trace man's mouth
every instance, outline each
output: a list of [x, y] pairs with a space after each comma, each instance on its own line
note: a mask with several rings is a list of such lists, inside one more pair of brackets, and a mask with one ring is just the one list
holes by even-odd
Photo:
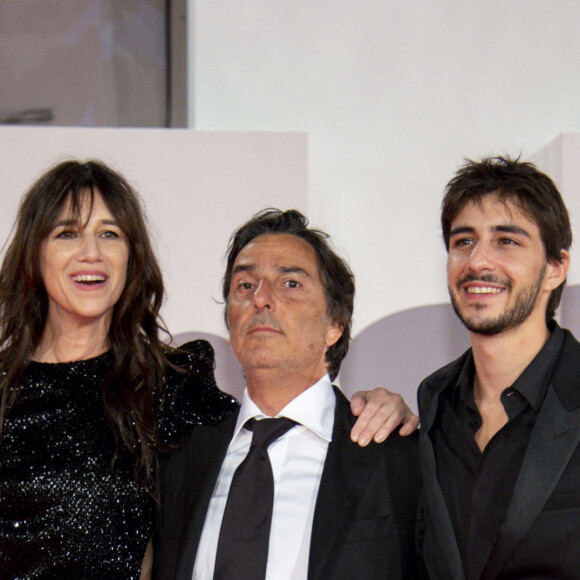
[[272, 327], [263, 325], [259, 325], [252, 327], [249, 332], [251, 333], [258, 332], [270, 332], [279, 333], [280, 331]]
[[256, 333], [282, 333], [282, 330], [277, 320], [275, 320], [273, 316], [263, 313], [259, 313], [246, 323], [244, 330], [249, 334]]
[[498, 294], [504, 290], [501, 288], [491, 287], [470, 286], [466, 288], [466, 292], [470, 294]]

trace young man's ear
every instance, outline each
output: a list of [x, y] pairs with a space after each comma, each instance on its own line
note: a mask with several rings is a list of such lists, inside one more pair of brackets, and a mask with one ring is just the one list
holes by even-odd
[[560, 252], [560, 261], [552, 260], [548, 260], [546, 275], [545, 277], [546, 289], [550, 291], [558, 287], [565, 281], [568, 271], [570, 263], [570, 256], [568, 251], [562, 249]]

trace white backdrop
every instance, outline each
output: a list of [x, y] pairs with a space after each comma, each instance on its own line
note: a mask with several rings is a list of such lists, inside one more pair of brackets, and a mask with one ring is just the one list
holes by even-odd
[[[439, 231], [439, 207], [444, 185], [464, 158], [496, 153], [532, 155], [565, 131], [580, 131], [580, 2], [574, 0], [368, 0], [189, 0], [191, 126], [201, 129], [282, 130], [299, 128], [308, 132], [310, 192], [307, 209], [313, 221], [330, 232], [350, 258], [358, 283], [355, 323], [355, 335], [380, 318], [420, 304], [446, 303], [445, 254]], [[579, 193], [565, 183], [563, 193], [569, 204]], [[580, 282], [578, 265], [573, 263], [570, 280]]]
[[0, 241], [8, 237], [21, 194], [51, 165], [67, 157], [100, 159], [125, 175], [143, 198], [166, 284], [168, 298], [163, 312], [166, 323], [173, 334], [196, 331], [225, 336], [226, 332], [222, 317], [220, 285], [224, 266], [223, 257], [232, 231], [259, 210], [271, 206], [305, 210], [307, 191], [307, 141], [304, 133], [256, 133], [222, 132], [207, 133], [175, 129], [93, 129], [0, 127], [0, 172], [2, 176], [0, 224]]

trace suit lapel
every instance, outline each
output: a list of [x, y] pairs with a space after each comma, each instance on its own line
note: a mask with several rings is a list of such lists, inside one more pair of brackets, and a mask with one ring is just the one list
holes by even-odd
[[509, 508], [499, 533], [498, 539], [484, 572], [483, 578], [495, 578], [514, 550], [527, 533], [540, 513], [562, 475], [572, 455], [580, 442], [580, 409], [569, 412], [565, 409], [554, 388], [550, 385], [531, 436], [527, 451], [516, 483]]
[[186, 467], [185, 483], [183, 492], [184, 520], [178, 556], [177, 579], [182, 580], [191, 580], [195, 560], [210, 500], [226, 453], [234, 431], [239, 411], [239, 409], [221, 423], [197, 428], [189, 441], [188, 448], [188, 460]]
[[[441, 560], [445, 562], [450, 574], [449, 578], [455, 580], [465, 580], [462, 562], [450, 515], [441, 489], [437, 477], [437, 472], [434, 449], [426, 427], [420, 431], [420, 454], [423, 477], [423, 504], [425, 512], [426, 524], [431, 526], [431, 522], [436, 522], [432, 527], [438, 531], [431, 534], [433, 539], [437, 542], [439, 551], [442, 556]], [[433, 424], [438, 402], [438, 394], [431, 402], [431, 408], [429, 412], [429, 425]]]
[[431, 527], [438, 532], [431, 534], [433, 541], [437, 543], [438, 552], [442, 555], [439, 559], [449, 569], [449, 578], [455, 580], [465, 580], [463, 566], [452, 523], [443, 494], [438, 481], [435, 454], [429, 432], [432, 427], [436, 417], [439, 403], [439, 397], [442, 391], [453, 382], [457, 380], [457, 375], [463, 366], [469, 350], [458, 359], [441, 370], [441, 374], [432, 384], [428, 384], [419, 391], [419, 407], [421, 411], [420, 454], [423, 477], [423, 508], [425, 512], [426, 525]]
[[329, 445], [316, 502], [311, 539], [308, 578], [312, 580], [319, 578], [337, 534], [345, 525], [351, 513], [362, 494], [373, 472], [380, 453], [380, 447], [374, 444], [361, 448], [350, 440], [350, 431], [354, 422], [348, 401], [335, 386], [336, 404], [332, 441]]

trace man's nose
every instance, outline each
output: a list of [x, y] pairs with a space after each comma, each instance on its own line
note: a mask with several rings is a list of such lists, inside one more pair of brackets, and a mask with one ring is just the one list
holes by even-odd
[[275, 310], [275, 304], [273, 288], [270, 282], [265, 279], [261, 279], [254, 293], [253, 297], [254, 305], [258, 311], [262, 311], [266, 309], [271, 310]]
[[468, 259], [468, 265], [469, 269], [475, 272], [486, 270], [492, 270], [494, 267], [493, 252], [491, 247], [483, 241], [478, 241], [473, 247]]

